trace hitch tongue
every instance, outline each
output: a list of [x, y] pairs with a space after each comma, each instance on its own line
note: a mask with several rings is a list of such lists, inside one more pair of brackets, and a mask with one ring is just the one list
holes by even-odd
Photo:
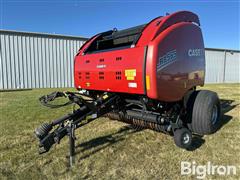
[[[75, 129], [76, 129], [86, 124], [99, 117], [112, 110], [112, 105], [116, 103], [118, 96], [113, 94], [109, 96], [108, 94], [104, 94], [97, 99], [89, 102], [71, 92], [68, 92], [70, 99], [69, 97], [70, 102], [77, 103], [80, 107], [72, 112], [49, 123], [44, 123], [39, 127], [35, 129], [35, 134], [40, 141], [39, 146], [39, 153], [41, 154], [45, 153], [49, 151], [53, 144], [59, 143], [61, 139], [67, 135], [69, 136], [69, 161], [70, 167], [74, 165], [75, 143]], [[64, 96], [59, 92], [57, 93], [52, 93], [51, 96], [44, 96], [40, 100], [50, 107], [47, 103], [50, 98], [51, 101], [58, 97]], [[53, 130], [52, 130], [57, 124], [59, 126]], [[87, 120], [87, 122], [83, 123], [84, 120]]]

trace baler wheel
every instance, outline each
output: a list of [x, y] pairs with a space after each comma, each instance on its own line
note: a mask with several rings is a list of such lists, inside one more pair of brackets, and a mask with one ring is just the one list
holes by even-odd
[[217, 130], [220, 124], [221, 112], [220, 102], [218, 97], [216, 93], [211, 91], [205, 90], [201, 90], [200, 92], [199, 90], [194, 101], [192, 109], [192, 114], [191, 121], [188, 125], [188, 126], [191, 131], [200, 135], [212, 134], [213, 133]]
[[181, 148], [185, 149], [189, 149], [192, 143], [192, 135], [191, 131], [186, 128], [182, 128], [180, 129], [176, 129], [174, 132], [174, 140], [176, 145]]

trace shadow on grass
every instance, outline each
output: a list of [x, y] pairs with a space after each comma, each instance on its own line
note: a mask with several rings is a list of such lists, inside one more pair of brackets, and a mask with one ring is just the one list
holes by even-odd
[[[126, 135], [129, 135], [140, 131], [142, 130], [136, 129], [132, 129], [134, 128], [130, 125], [126, 125], [128, 126], [125, 126], [115, 133], [106, 135], [104, 136], [98, 137], [82, 143], [76, 146], [76, 152], [76, 154], [82, 153], [88, 150], [91, 150], [92, 148], [92, 151], [84, 155], [79, 159], [81, 160], [87, 158], [93, 154], [97, 153], [97, 152], [102, 150], [108, 147], [108, 146], [112, 146], [112, 145], [125, 139]], [[79, 150], [77, 150], [77, 149], [81, 149]]]
[[231, 121], [233, 117], [225, 114], [235, 108], [238, 104], [234, 104], [235, 101], [233, 100], [222, 99], [220, 100], [222, 112], [221, 122], [218, 129], [219, 130], [226, 124], [230, 121]]
[[[231, 121], [233, 117], [225, 114], [226, 113], [230, 111], [235, 108], [238, 104], [234, 104], [234, 100], [221, 99], [220, 101], [221, 105], [222, 111], [221, 123], [220, 123], [218, 128], [217, 131], [219, 130], [230, 121]], [[192, 146], [187, 150], [192, 151], [193, 151], [197, 149], [202, 146], [205, 142], [205, 139], [204, 141], [203, 136], [198, 135], [194, 135], [196, 136], [193, 136], [192, 142]]]
[[193, 151], [201, 147], [205, 142], [205, 139], [204, 141], [203, 136], [198, 135], [194, 135], [192, 138], [192, 142], [191, 147], [187, 149], [189, 151]]
[[234, 104], [235, 101], [234, 100], [220, 99], [221, 109], [222, 107], [222, 113], [226, 113], [235, 108], [238, 104]]

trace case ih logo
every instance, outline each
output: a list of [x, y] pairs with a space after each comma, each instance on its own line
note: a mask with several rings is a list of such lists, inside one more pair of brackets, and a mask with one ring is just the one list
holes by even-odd
[[196, 56], [202, 56], [204, 53], [204, 49], [189, 49], [188, 51], [188, 55], [189, 57]]
[[159, 60], [157, 66], [157, 71], [161, 70], [162, 69], [167, 66], [176, 61], [177, 57], [177, 54], [176, 49], [171, 51], [170, 51], [163, 56], [158, 58], [160, 59]]

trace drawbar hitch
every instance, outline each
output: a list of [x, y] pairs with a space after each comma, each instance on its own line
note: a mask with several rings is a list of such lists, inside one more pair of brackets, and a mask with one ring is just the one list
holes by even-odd
[[[93, 98], [85, 94], [81, 94], [77, 92], [54, 92], [50, 94], [43, 96], [39, 98], [40, 102], [45, 106], [52, 108], [57, 108], [72, 104], [75, 104], [79, 106], [79, 108], [74, 110], [70, 113], [55, 120], [50, 123], [44, 123], [39, 127], [35, 129], [35, 134], [39, 140], [39, 153], [41, 154], [45, 153], [49, 151], [53, 144], [60, 143], [60, 140], [67, 135], [69, 138], [69, 161], [70, 167], [74, 165], [75, 143], [75, 130], [101, 116], [109, 112], [114, 109], [114, 105], [118, 100], [118, 96], [112, 93], [104, 93], [100, 96]], [[69, 99], [67, 103], [59, 105], [48, 103], [60, 97], [65, 97]]]

